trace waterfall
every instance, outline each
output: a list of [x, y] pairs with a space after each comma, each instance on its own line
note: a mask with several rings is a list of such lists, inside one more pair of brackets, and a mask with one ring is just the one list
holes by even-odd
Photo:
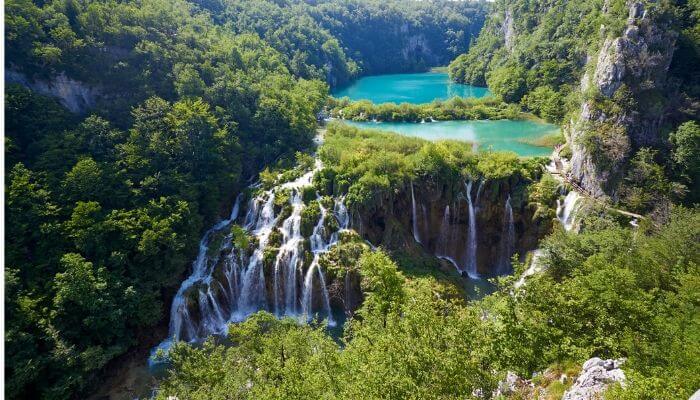
[[448, 256], [447, 252], [449, 251], [450, 241], [450, 233], [451, 229], [450, 216], [450, 206], [446, 204], [441, 225], [439, 238], [440, 242], [438, 245], [441, 256]]
[[416, 204], [414, 192], [413, 183], [411, 183], [411, 189], [412, 211], [412, 221], [413, 235], [414, 239], [417, 243], [422, 244], [419, 233], [418, 228], [418, 222], [416, 208]]
[[478, 278], [477, 265], [477, 238], [476, 215], [475, 208], [471, 196], [471, 192], [473, 181], [471, 180], [465, 184], [466, 190], [466, 194], [468, 205], [468, 212], [469, 219], [468, 223], [467, 246], [467, 273], [472, 278]]
[[[177, 341], [183, 339], [188, 340], [192, 340], [196, 338], [198, 334], [198, 330], [195, 326], [189, 313], [187, 300], [185, 293], [197, 283], [208, 275], [209, 263], [208, 255], [211, 236], [215, 233], [230, 225], [238, 216], [242, 196], [239, 195], [236, 199], [229, 218], [218, 223], [204, 234], [199, 244], [199, 249], [198, 254], [193, 264], [191, 275], [182, 283], [172, 302], [170, 316], [169, 333], [169, 337]], [[185, 336], [181, 337], [184, 332]]]
[[505, 204], [504, 220], [501, 237], [501, 244], [500, 261], [497, 270], [497, 274], [506, 274], [510, 272], [512, 268], [510, 260], [515, 248], [515, 236], [513, 212], [511, 204], [511, 198], [509, 194]]
[[332, 241], [338, 239], [332, 238], [328, 243], [324, 243], [326, 230], [324, 224], [327, 213], [326, 209], [321, 205], [319, 200], [319, 205], [321, 212], [319, 219], [310, 237], [311, 250], [314, 255], [313, 261], [307, 271], [304, 281], [302, 296], [302, 317], [307, 321], [313, 320], [313, 302], [314, 276], [317, 275], [322, 296], [324, 312], [327, 317], [329, 326], [335, 325], [330, 306], [329, 296], [325, 281], [325, 278], [319, 264], [320, 254], [325, 252], [336, 243]]
[[579, 201], [581, 198], [577, 192], [572, 190], [566, 196], [563, 203], [557, 200], [557, 209], [556, 213], [557, 217], [563, 226], [566, 231], [570, 231], [574, 228], [575, 224], [575, 216]]
[[[165, 350], [175, 341], [197, 341], [213, 334], [225, 334], [228, 323], [241, 321], [258, 310], [271, 310], [278, 316], [310, 317], [316, 313], [328, 319], [329, 326], [335, 324], [331, 311], [330, 300], [324, 273], [319, 263], [320, 257], [339, 241], [339, 232], [349, 229], [350, 217], [342, 197], [334, 199], [332, 210], [327, 210], [318, 198], [321, 214], [309, 239], [314, 260], [304, 273], [304, 238], [301, 233], [301, 216], [305, 206], [302, 197], [303, 190], [311, 185], [312, 176], [322, 167], [317, 157], [314, 169], [294, 180], [260, 193], [249, 201], [246, 214], [241, 220], [243, 231], [253, 239], [254, 248], [236, 248], [230, 229], [239, 216], [242, 196], [237, 197], [229, 218], [217, 223], [202, 236], [197, 256], [192, 265], [192, 272], [181, 285], [171, 305], [169, 332], [168, 338], [157, 347]], [[289, 201], [283, 208], [285, 215], [281, 216], [282, 211], [276, 211], [276, 200], [284, 193], [289, 194]], [[339, 227], [337, 231], [329, 232], [325, 225], [326, 218], [335, 218]], [[272, 232], [280, 233], [279, 248], [269, 247]], [[319, 310], [314, 310], [313, 293], [321, 293], [321, 298], [316, 300]], [[276, 252], [272, 259], [268, 253], [271, 249]]]
[[518, 280], [514, 285], [515, 289], [522, 287], [525, 283], [526, 278], [527, 278], [538, 273], [542, 270], [543, 266], [542, 264], [543, 250], [537, 248], [532, 254], [531, 260], [529, 265], [527, 269], [523, 272], [521, 276]]
[[275, 315], [280, 316], [284, 315], [293, 316], [297, 314], [297, 275], [303, 238], [301, 234], [301, 213], [303, 209], [303, 202], [299, 191], [294, 191], [290, 200], [292, 208], [291, 214], [282, 224], [279, 229], [282, 235], [282, 243], [276, 257], [273, 272], [273, 288], [274, 292], [273, 297]]
[[485, 180], [480, 180], [476, 196], [476, 199], [474, 203], [477, 208], [480, 206], [480, 200], [481, 194], [483, 190]]
[[319, 254], [316, 253], [305, 277], [304, 282], [302, 300], [302, 318], [307, 322], [313, 320], [313, 302], [314, 276], [318, 275], [319, 285], [321, 289], [324, 313], [326, 314], [329, 327], [330, 326], [335, 326], [335, 322], [332, 315], [329, 297], [323, 273], [319, 265]]

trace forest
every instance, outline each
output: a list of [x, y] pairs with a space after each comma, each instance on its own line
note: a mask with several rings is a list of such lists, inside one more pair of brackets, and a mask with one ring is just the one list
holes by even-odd
[[[106, 398], [209, 399], [348, 398], [352, 399], [563, 398], [590, 357], [623, 360], [626, 384], [609, 384], [604, 399], [687, 399], [700, 388], [700, 73], [700, 1], [550, 0], [447, 1], [383, 0], [9, 0], [5, 1], [5, 333], [5, 396], [10, 399], [94, 399], [129, 356], [165, 366], [144, 391]], [[552, 159], [477, 149], [475, 143], [453, 140], [438, 142], [344, 125], [342, 120], [402, 122], [519, 120], [546, 121], [559, 125], [562, 133], [540, 140], [557, 146]], [[396, 104], [335, 98], [329, 93], [370, 75], [426, 72], [446, 64], [451, 81], [488, 88], [492, 96]], [[567, 193], [581, 194], [570, 221], [562, 217]], [[510, 375], [528, 383], [504, 390]], [[547, 169], [563, 159], [567, 173]]]

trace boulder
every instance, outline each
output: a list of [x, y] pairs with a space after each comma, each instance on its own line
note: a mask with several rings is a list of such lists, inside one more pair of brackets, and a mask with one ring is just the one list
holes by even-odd
[[625, 372], [619, 368], [624, 363], [624, 359], [615, 360], [611, 359], [604, 360], [594, 357], [585, 362], [581, 373], [572, 387], [567, 390], [561, 400], [593, 400], [601, 398], [603, 393], [611, 384], [618, 383], [624, 386], [626, 381]]

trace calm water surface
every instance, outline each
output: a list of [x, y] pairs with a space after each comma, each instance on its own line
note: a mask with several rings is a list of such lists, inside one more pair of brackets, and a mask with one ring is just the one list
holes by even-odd
[[336, 90], [332, 93], [336, 98], [348, 97], [352, 100], [369, 100], [376, 104], [391, 102], [396, 103], [409, 103], [418, 104], [431, 102], [436, 99], [445, 100], [454, 97], [469, 97], [480, 98], [491, 94], [487, 88], [478, 87], [451, 82], [447, 73], [428, 72], [426, 73], [381, 75], [364, 77], [354, 82], [350, 86]]
[[476, 121], [442, 121], [421, 123], [401, 122], [366, 122], [344, 121], [345, 123], [362, 128], [369, 128], [390, 131], [409, 136], [414, 136], [433, 141], [451, 139], [476, 143], [480, 150], [512, 151], [521, 156], [546, 156], [551, 153], [551, 149], [547, 147], [541, 147], [526, 143], [526, 141], [536, 139], [546, 134], [558, 131], [558, 126], [550, 124], [523, 120], [478, 120]]

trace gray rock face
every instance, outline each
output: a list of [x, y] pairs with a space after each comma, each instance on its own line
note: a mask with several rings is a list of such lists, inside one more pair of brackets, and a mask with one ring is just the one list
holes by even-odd
[[613, 383], [619, 383], [624, 386], [626, 381], [625, 373], [619, 368], [625, 360], [605, 360], [595, 357], [585, 362], [581, 373], [572, 387], [567, 390], [561, 400], [594, 400], [602, 397], [602, 393]]
[[[582, 94], [594, 89], [611, 102], [617, 104], [622, 111], [614, 115], [608, 115], [609, 110], [605, 107], [601, 110], [590, 96], [582, 103], [580, 112], [569, 124], [567, 135], [572, 151], [571, 175], [573, 179], [592, 195], [597, 197], [610, 196], [616, 198], [616, 188], [624, 173], [624, 165], [634, 151], [643, 146], [653, 145], [660, 140], [660, 129], [665, 112], [662, 100], [659, 104], [648, 104], [653, 98], [663, 98], [668, 69], [672, 58], [676, 35], [647, 13], [641, 2], [631, 2], [627, 26], [619, 37], [604, 39], [597, 57], [590, 58], [590, 62], [595, 62], [595, 69], [582, 77], [581, 88]], [[603, 153], [595, 154], [584, 145], [582, 138], [589, 135], [593, 131], [604, 144]], [[616, 99], [615, 94], [624, 85], [630, 90], [632, 99]], [[639, 106], [630, 109], [623, 101], [631, 100]], [[602, 137], [599, 127], [605, 125], [608, 137]], [[601, 155], [607, 158], [606, 165], [601, 165]]]
[[97, 99], [100, 95], [100, 91], [68, 77], [63, 73], [56, 76], [50, 81], [36, 80], [33, 81], [29, 79], [22, 73], [8, 69], [5, 73], [5, 78], [6, 82], [18, 83], [43, 95], [57, 98], [62, 105], [72, 112], [81, 114], [93, 107]]
[[512, 15], [512, 11], [510, 9], [506, 9], [505, 14], [503, 25], [503, 31], [505, 46], [508, 51], [511, 51], [515, 43], [515, 34], [516, 36], [514, 25], [514, 20]]

